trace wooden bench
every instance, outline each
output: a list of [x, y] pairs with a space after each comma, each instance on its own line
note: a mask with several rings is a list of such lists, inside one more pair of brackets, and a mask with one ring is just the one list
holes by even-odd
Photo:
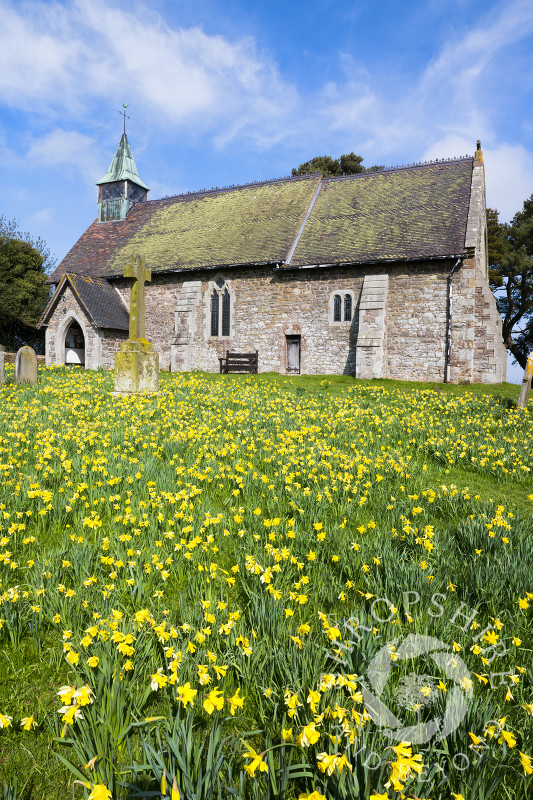
[[241, 372], [258, 374], [258, 350], [253, 353], [238, 353], [226, 351], [226, 357], [219, 357], [220, 367], [220, 373], [237, 373]]

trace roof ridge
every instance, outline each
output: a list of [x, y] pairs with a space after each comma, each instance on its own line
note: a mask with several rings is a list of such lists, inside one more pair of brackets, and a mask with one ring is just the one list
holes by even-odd
[[270, 185], [289, 181], [293, 181], [297, 182], [321, 177], [321, 173], [310, 173], [299, 176], [290, 176], [252, 181], [242, 184], [233, 184], [220, 187], [216, 186], [209, 189], [205, 189], [193, 190], [173, 195], [165, 195], [164, 197], [147, 201], [147, 203], [155, 203], [173, 199], [184, 198], [200, 195], [208, 195], [223, 192], [227, 192], [238, 189], [242, 189], [257, 186]]
[[344, 174], [340, 176], [330, 176], [321, 178], [324, 181], [333, 181], [351, 178], [366, 178], [381, 174], [415, 169], [423, 167], [456, 163], [463, 161], [473, 161], [475, 156], [467, 155], [451, 157], [446, 158], [407, 163], [383, 168], [383, 169], [361, 173], [351, 174]]
[[440, 164], [454, 163], [474, 159], [470, 154], [452, 157], [395, 165], [378, 170], [352, 174], [345, 174], [338, 176], [323, 176], [318, 172], [295, 176], [287, 176], [269, 179], [263, 179], [240, 184], [232, 184], [224, 186], [217, 186], [207, 189], [192, 190], [145, 201], [150, 204], [182, 198], [190, 198], [196, 196], [207, 196], [213, 194], [257, 186], [271, 185], [285, 182], [300, 181], [319, 178], [323, 181], [330, 181], [368, 177], [385, 173], [411, 169]]

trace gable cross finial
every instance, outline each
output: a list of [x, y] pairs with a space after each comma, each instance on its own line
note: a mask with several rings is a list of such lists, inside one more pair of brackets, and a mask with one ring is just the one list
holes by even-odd
[[126, 132], [125, 123], [126, 118], [131, 119], [126, 113], [125, 110], [128, 106], [128, 103], [123, 103], [123, 111], [118, 111], [119, 114], [123, 116], [124, 120], [124, 136]]

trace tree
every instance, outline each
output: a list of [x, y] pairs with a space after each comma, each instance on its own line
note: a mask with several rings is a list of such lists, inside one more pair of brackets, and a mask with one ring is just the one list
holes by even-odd
[[497, 307], [502, 317], [502, 334], [505, 345], [523, 369], [526, 365], [528, 352], [533, 349], [533, 195], [523, 203], [523, 209], [515, 215], [511, 223], [500, 223], [497, 210], [487, 209], [488, 256], [490, 285], [496, 296]]
[[335, 177], [345, 175], [359, 174], [369, 172], [375, 172], [384, 169], [384, 165], [375, 165], [367, 169], [362, 165], [363, 157], [352, 153], [341, 155], [339, 159], [335, 159], [330, 156], [319, 156], [301, 164], [298, 168], [292, 168], [292, 176], [320, 173], [325, 177]]
[[4, 216], [0, 216], [0, 342], [9, 350], [15, 350], [25, 344], [29, 344], [39, 351], [43, 349], [43, 334], [35, 328], [49, 296], [49, 288], [45, 283], [47, 272], [54, 267], [55, 261], [42, 239], [32, 240], [29, 234], [19, 233], [16, 221], [8, 221]]
[[0, 236], [9, 239], [16, 239], [26, 242], [39, 252], [43, 260], [42, 270], [46, 275], [50, 274], [56, 266], [57, 260], [52, 254], [45, 241], [41, 237], [33, 238], [29, 232], [21, 232], [18, 228], [18, 222], [14, 219], [9, 221], [4, 215], [0, 214]]

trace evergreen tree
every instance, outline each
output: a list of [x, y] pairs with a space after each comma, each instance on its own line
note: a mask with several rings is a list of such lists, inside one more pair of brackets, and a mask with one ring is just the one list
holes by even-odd
[[319, 156], [301, 164], [298, 168], [292, 168], [292, 176], [320, 173], [324, 177], [336, 177], [344, 174], [348, 175], [379, 171], [385, 168], [383, 165], [375, 165], [367, 169], [362, 165], [363, 157], [352, 153], [341, 155], [339, 159], [335, 159], [330, 156]]
[[49, 287], [45, 284], [46, 276], [46, 268], [51, 269], [55, 262], [42, 239], [32, 240], [28, 234], [19, 233], [15, 222], [0, 216], [0, 342], [9, 350], [16, 350], [24, 344], [29, 344], [38, 351], [43, 351], [44, 341], [44, 334], [35, 328], [49, 297]]
[[498, 309], [502, 317], [502, 332], [504, 343], [521, 367], [525, 368], [528, 354], [533, 348], [533, 195], [524, 202], [523, 209], [515, 215], [511, 223], [500, 223], [497, 210], [487, 209], [489, 277], [491, 288], [495, 292]]

